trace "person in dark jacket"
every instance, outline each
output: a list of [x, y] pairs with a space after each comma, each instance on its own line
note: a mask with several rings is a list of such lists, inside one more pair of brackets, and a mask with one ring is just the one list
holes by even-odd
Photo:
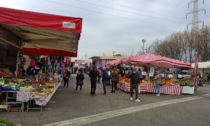
[[132, 74], [131, 72], [129, 76], [130, 78], [130, 100], [133, 100], [133, 89], [135, 89], [135, 93], [136, 95], [135, 100], [136, 102], [140, 102], [139, 98], [138, 100], [138, 95], [139, 93], [138, 88], [140, 80], [139, 73], [135, 70], [137, 69], [133, 69]]
[[71, 74], [68, 68], [66, 68], [66, 70], [64, 72], [64, 78], [63, 76], [64, 82], [64, 87], [68, 87], [69, 81], [70, 76]]
[[108, 73], [105, 67], [103, 68], [102, 79], [103, 87], [104, 93], [102, 94], [106, 94], [106, 86], [108, 83], [108, 79], [109, 81], [108, 77]]
[[79, 85], [80, 87], [80, 92], [82, 90], [83, 82], [85, 78], [83, 72], [81, 68], [78, 72], [77, 76], [76, 77], [76, 85], [75, 94], [77, 91]]
[[94, 65], [92, 69], [89, 73], [89, 75], [91, 83], [91, 88], [90, 95], [95, 95], [96, 87], [96, 85], [98, 73], [95, 66]]
[[115, 92], [117, 89], [117, 85], [119, 78], [118, 77], [117, 70], [112, 70], [111, 74], [112, 88], [111, 92], [109, 93], [115, 93]]

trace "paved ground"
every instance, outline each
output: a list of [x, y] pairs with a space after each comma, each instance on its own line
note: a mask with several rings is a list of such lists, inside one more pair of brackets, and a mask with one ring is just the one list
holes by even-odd
[[[88, 76], [86, 77], [84, 87], [82, 92], [78, 93], [74, 93], [75, 87], [75, 75], [72, 75], [69, 88], [64, 88], [61, 86], [57, 91], [50, 102], [44, 107], [44, 111], [42, 112], [36, 110], [28, 112], [0, 112], [0, 118], [2, 118], [14, 122], [22, 124], [22, 126], [40, 126], [44, 125], [48, 126], [67, 125], [72, 125], [77, 126], [81, 125], [90, 126], [117, 126], [115, 125], [124, 126], [135, 126], [139, 125], [146, 126], [182, 126], [186, 125], [193, 126], [209, 126], [210, 120], [210, 85], [204, 85], [204, 87], [199, 87], [199, 88], [195, 95], [182, 95], [180, 96], [162, 95], [159, 97], [155, 96], [155, 94], [140, 94], [140, 98], [141, 102], [137, 103], [129, 100], [129, 94], [122, 91], [119, 91], [115, 93], [107, 93], [107, 95], [102, 95], [102, 84], [97, 84], [97, 96], [90, 96], [89, 93], [90, 85]], [[108, 92], [110, 92], [110, 87], [108, 87]]]

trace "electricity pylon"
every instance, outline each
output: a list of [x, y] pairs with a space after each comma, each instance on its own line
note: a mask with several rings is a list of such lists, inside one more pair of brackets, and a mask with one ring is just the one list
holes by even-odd
[[[197, 31], [198, 31], [199, 27], [199, 23], [202, 22], [202, 26], [204, 26], [204, 21], [200, 21], [198, 18], [198, 12], [203, 11], [204, 11], [205, 16], [206, 14], [206, 9], [198, 9], [198, 0], [192, 0], [192, 1], [188, 3], [188, 9], [190, 6], [190, 4], [193, 4], [193, 10], [190, 12], [186, 14], [186, 18], [187, 20], [187, 16], [191, 14], [193, 15], [192, 22], [187, 24], [187, 28], [188, 30], [188, 26], [191, 25], [192, 25], [192, 30]], [[203, 0], [203, 4], [204, 4], [204, 0]]]

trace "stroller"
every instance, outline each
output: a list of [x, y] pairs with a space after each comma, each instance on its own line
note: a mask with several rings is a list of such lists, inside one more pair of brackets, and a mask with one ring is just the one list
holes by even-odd
[[204, 87], [203, 86], [203, 78], [199, 77], [198, 80], [198, 86]]

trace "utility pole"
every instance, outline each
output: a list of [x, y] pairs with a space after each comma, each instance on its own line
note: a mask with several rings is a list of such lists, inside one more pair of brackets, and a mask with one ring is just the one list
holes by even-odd
[[85, 54], [85, 61], [87, 57], [87, 54]]
[[115, 51], [112, 51], [114, 57], [115, 54]]

